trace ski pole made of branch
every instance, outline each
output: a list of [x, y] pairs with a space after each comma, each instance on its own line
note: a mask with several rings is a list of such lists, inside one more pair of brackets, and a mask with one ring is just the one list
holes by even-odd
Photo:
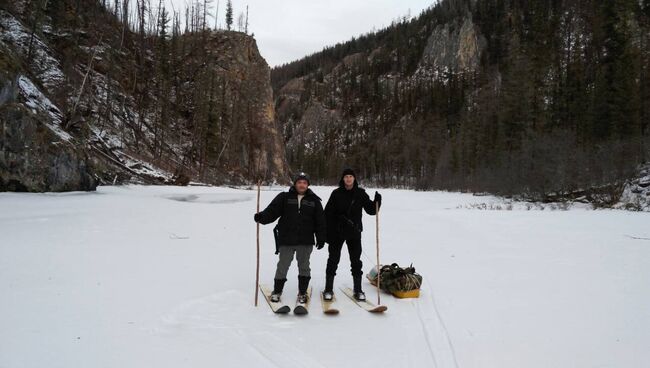
[[375, 216], [376, 218], [376, 241], [377, 273], [377, 304], [381, 306], [380, 296], [381, 290], [380, 285], [381, 279], [380, 270], [380, 263], [379, 240], [379, 202], [375, 202], [376, 212]]
[[[260, 259], [260, 225], [258, 221], [256, 224], [256, 273], [255, 296], [255, 307], [259, 306], [258, 305], [259, 283]], [[261, 183], [259, 180], [257, 183], [257, 212], [259, 215], [260, 209], [260, 187]]]

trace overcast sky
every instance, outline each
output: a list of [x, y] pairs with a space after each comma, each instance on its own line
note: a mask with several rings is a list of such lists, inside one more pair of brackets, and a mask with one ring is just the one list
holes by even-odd
[[[325, 46], [336, 44], [372, 30], [390, 25], [391, 21], [407, 14], [416, 15], [426, 8], [433, 4], [436, 0], [233, 0], [235, 24], [238, 14], [249, 6], [249, 31], [255, 34], [261, 54], [272, 67], [298, 59], [321, 49]], [[218, 21], [222, 26], [225, 22], [225, 4], [227, 0], [220, 0]], [[173, 3], [177, 11], [184, 8], [187, 0], [166, 0]], [[213, 0], [212, 15], [216, 10], [217, 0]]]

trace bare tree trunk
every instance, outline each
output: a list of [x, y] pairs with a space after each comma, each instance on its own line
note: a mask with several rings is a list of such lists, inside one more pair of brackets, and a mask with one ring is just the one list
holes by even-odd
[[27, 60], [31, 60], [33, 48], [33, 44], [35, 37], [36, 31], [39, 26], [41, 15], [45, 10], [48, 4], [48, 0], [43, 0], [42, 6], [36, 5], [38, 9], [35, 9], [34, 13], [34, 17], [31, 29], [30, 39], [28, 47]]
[[89, 74], [92, 68], [93, 62], [96, 56], [97, 51], [102, 41], [102, 36], [100, 39], [94, 50], [90, 60], [83, 80], [78, 93], [77, 98], [73, 106], [70, 117], [68, 120], [68, 124], [73, 121], [74, 116], [81, 97], [83, 92], [83, 90]]

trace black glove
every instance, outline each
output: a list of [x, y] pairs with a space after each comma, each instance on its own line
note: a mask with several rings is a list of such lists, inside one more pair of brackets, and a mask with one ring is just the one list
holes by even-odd
[[377, 191], [375, 192], [374, 201], [377, 202], [381, 203], [382, 199], [381, 193], [380, 195]]
[[324, 246], [324, 242], [320, 241], [318, 243], [317, 241], [316, 248], [317, 250], [321, 250]]
[[255, 212], [254, 217], [255, 222], [259, 223], [260, 221], [260, 213], [256, 213]]

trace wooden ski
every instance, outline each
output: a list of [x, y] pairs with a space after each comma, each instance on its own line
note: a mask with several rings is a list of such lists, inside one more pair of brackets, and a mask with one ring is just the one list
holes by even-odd
[[260, 285], [260, 289], [263, 295], [274, 313], [281, 314], [286, 314], [290, 312], [291, 308], [281, 300], [281, 301], [276, 303], [271, 301], [270, 296], [271, 298], [272, 290], [268, 286], [264, 285]]
[[383, 313], [388, 309], [387, 306], [381, 305], [376, 305], [371, 302], [367, 301], [359, 301], [354, 298], [354, 293], [352, 289], [348, 287], [342, 287], [341, 289], [346, 296], [347, 296], [360, 307], [365, 310], [372, 313]]
[[334, 307], [336, 301], [336, 297], [334, 296], [331, 301], [326, 301], [323, 297], [323, 293], [320, 293], [323, 312], [328, 315], [335, 315], [339, 313], [339, 310], [335, 308]]

